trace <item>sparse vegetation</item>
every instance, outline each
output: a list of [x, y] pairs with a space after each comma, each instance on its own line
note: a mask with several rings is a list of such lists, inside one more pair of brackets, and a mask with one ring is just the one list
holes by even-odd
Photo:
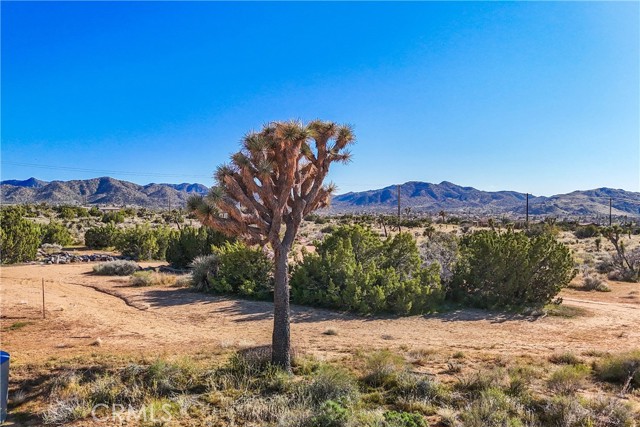
[[[164, 403], [174, 422], [189, 424], [224, 423], [230, 419], [239, 424], [293, 427], [305, 426], [424, 427], [439, 422], [443, 425], [462, 426], [523, 426], [554, 425], [633, 426], [639, 410], [623, 400], [598, 394], [590, 397], [580, 397], [575, 393], [589, 381], [589, 370], [585, 365], [564, 366], [549, 374], [545, 382], [549, 388], [533, 387], [526, 365], [515, 365], [508, 376], [501, 368], [484, 369], [458, 377], [450, 384], [445, 384], [421, 374], [407, 372], [399, 355], [381, 352], [366, 355], [363, 375], [359, 375], [353, 368], [320, 362], [308, 356], [293, 361], [293, 376], [288, 374], [270, 364], [270, 348], [256, 347], [234, 353], [223, 363], [214, 364], [187, 358], [168, 360], [158, 359], [150, 363], [128, 363], [121, 367], [99, 366], [67, 370], [54, 377], [48, 377], [40, 387], [46, 406], [40, 417], [46, 423], [64, 423], [89, 417], [91, 409], [98, 403], [131, 406], [139, 413]], [[513, 375], [516, 371], [521, 381], [518, 389], [513, 386]]]

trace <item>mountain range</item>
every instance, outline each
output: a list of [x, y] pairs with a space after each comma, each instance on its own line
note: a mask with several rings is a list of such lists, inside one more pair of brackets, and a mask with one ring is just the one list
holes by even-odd
[[[436, 213], [443, 211], [453, 214], [525, 216], [527, 194], [511, 191], [502, 191], [490, 192], [478, 190], [472, 187], [464, 187], [445, 181], [438, 184], [411, 181], [400, 185], [401, 209], [410, 208], [414, 212], [425, 212]], [[613, 216], [623, 216], [640, 217], [640, 193], [608, 188], [600, 188], [592, 190], [579, 191], [547, 197], [529, 195], [529, 215], [565, 217], [595, 217], [609, 214], [609, 202], [611, 198]], [[330, 212], [383, 212], [392, 213], [396, 211], [398, 196], [397, 185], [380, 189], [360, 192], [352, 192], [333, 197]]]
[[[0, 182], [0, 194], [2, 203], [16, 204], [20, 203], [85, 204], [121, 206], [141, 206], [151, 208], [162, 208], [184, 206], [188, 197], [193, 194], [206, 194], [208, 189], [205, 185], [187, 183], [177, 184], [155, 183], [140, 185], [108, 177], [87, 180], [55, 181], [47, 182], [32, 178], [25, 180], [8, 180]], [[409, 208], [414, 212], [437, 213], [444, 210], [447, 214], [472, 215], [502, 215], [521, 217], [525, 214], [526, 194], [513, 191], [486, 192], [470, 187], [464, 187], [445, 181], [438, 184], [412, 181], [400, 185], [401, 209]], [[551, 196], [529, 196], [529, 214], [536, 216], [577, 217], [591, 218], [609, 215], [609, 203], [611, 199], [613, 216], [640, 217], [640, 193], [608, 188], [599, 188], [593, 190], [579, 191]], [[332, 214], [363, 212], [394, 213], [397, 208], [397, 185], [380, 189], [360, 192], [352, 192], [335, 196], [329, 208], [324, 211]]]
[[188, 197], [193, 194], [204, 194], [208, 193], [208, 187], [201, 184], [191, 184], [187, 183], [177, 184], [154, 184], [140, 185], [108, 177], [102, 177], [85, 180], [57, 181], [48, 182], [31, 178], [23, 181], [17, 180], [9, 180], [0, 182], [0, 192], [2, 203], [16, 204], [45, 202], [51, 204], [85, 204], [119, 206], [128, 205], [156, 208], [179, 207], [184, 206]]

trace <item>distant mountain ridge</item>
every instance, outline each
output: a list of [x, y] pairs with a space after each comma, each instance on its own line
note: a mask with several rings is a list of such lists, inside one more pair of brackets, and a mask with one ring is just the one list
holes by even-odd
[[23, 181], [15, 180], [0, 181], [0, 192], [2, 203], [37, 203], [44, 202], [54, 204], [90, 204], [119, 206], [124, 205], [153, 208], [182, 207], [191, 194], [204, 194], [208, 193], [208, 187], [201, 184], [184, 183], [180, 184], [154, 184], [140, 185], [108, 177], [103, 177], [86, 180], [56, 181], [48, 182], [31, 178]]
[[[125, 205], [153, 208], [182, 207], [191, 194], [207, 194], [208, 187], [195, 183], [168, 184], [164, 183], [141, 185], [108, 177], [102, 177], [85, 180], [57, 181], [46, 182], [32, 178], [25, 180], [8, 180], [0, 182], [0, 195], [2, 203], [18, 204], [23, 203], [78, 204], [91, 204], [121, 206]], [[443, 209], [447, 214], [469, 215], [505, 215], [513, 217], [523, 217], [525, 212], [526, 194], [513, 191], [500, 191], [490, 192], [457, 185], [447, 181], [436, 184], [424, 182], [412, 181], [401, 185], [401, 209], [410, 208], [414, 212], [424, 212], [437, 213]], [[608, 188], [600, 188], [592, 190], [579, 191], [547, 197], [529, 195], [529, 211], [530, 215], [590, 218], [609, 215], [609, 198], [611, 198], [613, 215], [640, 218], [640, 193]], [[359, 192], [352, 192], [335, 196], [329, 208], [324, 210], [327, 214], [365, 212], [394, 213], [397, 208], [397, 186], [393, 185], [381, 189]]]
[[[445, 181], [438, 184], [412, 181], [400, 185], [401, 208], [410, 208], [415, 212], [427, 212], [436, 213], [442, 210], [450, 214], [496, 215], [522, 216], [525, 214], [526, 194], [513, 191], [504, 191], [488, 192], [469, 187], [464, 187]], [[640, 193], [608, 188], [600, 188], [592, 190], [579, 191], [547, 197], [529, 195], [529, 215], [580, 217], [595, 217], [609, 214], [609, 198], [612, 202], [612, 214], [618, 216], [640, 217]], [[393, 213], [397, 207], [397, 186], [393, 185], [381, 189], [359, 192], [352, 192], [333, 197], [329, 212], [336, 213], [361, 212], [382, 212]]]

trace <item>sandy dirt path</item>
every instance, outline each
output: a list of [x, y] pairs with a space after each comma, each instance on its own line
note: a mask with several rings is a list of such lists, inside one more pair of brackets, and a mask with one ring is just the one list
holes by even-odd
[[[14, 361], [26, 363], [85, 354], [116, 354], [150, 356], [169, 354], [190, 354], [222, 347], [259, 345], [270, 343], [272, 303], [230, 299], [192, 292], [188, 289], [128, 286], [128, 279], [92, 276], [90, 264], [44, 266], [36, 265], [2, 267], [0, 274], [0, 315], [2, 331], [0, 341], [2, 349], [11, 353]], [[294, 306], [292, 332], [294, 345], [301, 351], [331, 359], [358, 349], [384, 348], [427, 349], [438, 351], [459, 351], [506, 355], [546, 355], [559, 351], [619, 351], [640, 347], [640, 284], [612, 283], [613, 292], [607, 294], [566, 291], [563, 295], [565, 304], [584, 308], [588, 315], [570, 319], [555, 317], [533, 318], [474, 310], [464, 310], [435, 315], [398, 318], [364, 318], [323, 310]], [[46, 321], [41, 318], [41, 280], [46, 279]], [[322, 334], [329, 328], [335, 328], [337, 335]], [[17, 322], [27, 322], [26, 326], [11, 328]], [[103, 343], [99, 346], [93, 345], [98, 337]]]

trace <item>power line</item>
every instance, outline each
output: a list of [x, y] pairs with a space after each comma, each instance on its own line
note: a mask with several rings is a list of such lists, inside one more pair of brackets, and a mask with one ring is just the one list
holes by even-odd
[[1, 161], [2, 164], [17, 166], [55, 170], [63, 170], [81, 172], [128, 175], [133, 176], [145, 176], [168, 177], [181, 177], [204, 178], [210, 178], [212, 176], [195, 174], [181, 174], [159, 173], [132, 172], [130, 171], [106, 170], [64, 166], [48, 165], [6, 161]]

